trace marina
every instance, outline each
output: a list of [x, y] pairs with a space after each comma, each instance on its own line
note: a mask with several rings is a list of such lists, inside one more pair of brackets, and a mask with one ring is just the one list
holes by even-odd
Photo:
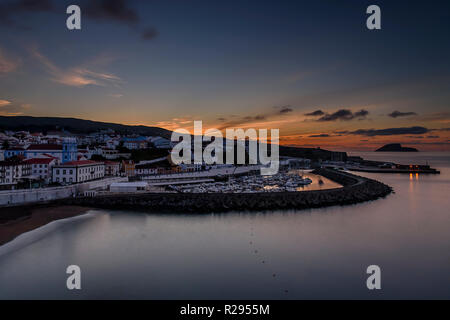
[[203, 183], [195, 186], [187, 185], [181, 186], [179, 187], [171, 186], [173, 190], [184, 193], [245, 193], [268, 192], [281, 192], [286, 191], [290, 192], [301, 191], [301, 187], [312, 183], [311, 179], [307, 177], [304, 177], [296, 172], [289, 172], [285, 173], [281, 173], [271, 176], [252, 175], [237, 177], [229, 177], [227, 181], [223, 182]]

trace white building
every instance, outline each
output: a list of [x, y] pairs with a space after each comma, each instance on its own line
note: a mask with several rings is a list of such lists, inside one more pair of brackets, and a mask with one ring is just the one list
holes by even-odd
[[157, 136], [152, 138], [151, 141], [154, 146], [159, 149], [169, 149], [173, 146], [170, 140], [166, 139], [162, 137]]
[[61, 165], [54, 166], [52, 169], [52, 181], [60, 183], [79, 183], [103, 178], [105, 175], [105, 165], [103, 162], [99, 162], [88, 160], [83, 160], [81, 161], [74, 161], [65, 163]]
[[31, 176], [36, 179], [43, 180], [47, 182], [51, 181], [52, 174], [52, 170], [53, 166], [57, 165], [57, 158], [35, 158], [31, 159], [28, 159], [23, 162], [27, 163], [31, 165]]
[[125, 141], [123, 146], [130, 150], [133, 150], [144, 149], [148, 147], [148, 142], [143, 140], [132, 140], [128, 141]]
[[145, 163], [143, 164], [136, 164], [135, 167], [135, 174], [139, 176], [142, 175], [150, 175], [157, 174], [158, 171], [157, 166], [155, 163]]
[[31, 172], [31, 165], [20, 161], [0, 161], [0, 188], [5, 188], [9, 189], [10, 188], [14, 189], [18, 182], [25, 177], [29, 177]]

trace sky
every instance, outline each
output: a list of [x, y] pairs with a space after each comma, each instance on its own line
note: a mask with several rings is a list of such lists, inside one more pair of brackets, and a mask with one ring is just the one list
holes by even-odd
[[[99, 121], [157, 126], [173, 130], [184, 128], [191, 130], [194, 120], [203, 120], [203, 128], [279, 128], [280, 143], [284, 145], [327, 148], [334, 150], [373, 150], [387, 143], [399, 143], [426, 151], [450, 151], [450, 1], [386, 1], [372, 0], [260, 1], [246, 0], [234, 1], [158, 0], [140, 1], [112, 0], [0, 0], [0, 115], [16, 115], [73, 117]], [[76, 3], [81, 9], [81, 30], [68, 30], [66, 26], [66, 7]], [[368, 30], [366, 26], [366, 8], [373, 3], [381, 8], [381, 30]]]

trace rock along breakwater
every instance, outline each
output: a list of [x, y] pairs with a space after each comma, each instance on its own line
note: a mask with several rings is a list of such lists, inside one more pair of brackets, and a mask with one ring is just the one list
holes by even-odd
[[386, 196], [392, 192], [392, 188], [380, 182], [374, 180], [344, 172], [328, 169], [316, 169], [313, 173], [321, 175], [342, 185], [343, 187], [331, 189], [295, 192], [240, 193], [150, 193], [114, 195], [106, 195], [94, 197], [86, 197], [66, 199], [60, 203], [87, 206], [97, 208], [136, 210], [149, 212], [192, 213], [204, 213], [234, 211], [258, 211], [271, 210], [315, 208], [339, 205], [348, 205], [377, 199]]

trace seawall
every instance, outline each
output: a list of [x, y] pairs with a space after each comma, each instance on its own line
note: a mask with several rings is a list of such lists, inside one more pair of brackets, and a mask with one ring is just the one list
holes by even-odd
[[112, 177], [99, 180], [96, 180], [83, 183], [59, 187], [45, 188], [10, 190], [0, 191], [0, 207], [35, 205], [41, 203], [49, 203], [55, 200], [68, 198], [76, 196], [85, 191], [93, 189], [97, 189], [106, 190], [111, 183], [128, 180], [127, 178], [119, 177]]
[[313, 172], [344, 185], [340, 188], [322, 190], [295, 192], [251, 193], [151, 193], [138, 194], [110, 195], [91, 197], [72, 198], [64, 200], [65, 205], [79, 205], [100, 208], [130, 210], [140, 210], [148, 212], [158, 212], [203, 213], [233, 211], [252, 211], [313, 208], [337, 205], [345, 205], [378, 199], [392, 193], [392, 188], [380, 182], [348, 173], [327, 169], [318, 169]]

